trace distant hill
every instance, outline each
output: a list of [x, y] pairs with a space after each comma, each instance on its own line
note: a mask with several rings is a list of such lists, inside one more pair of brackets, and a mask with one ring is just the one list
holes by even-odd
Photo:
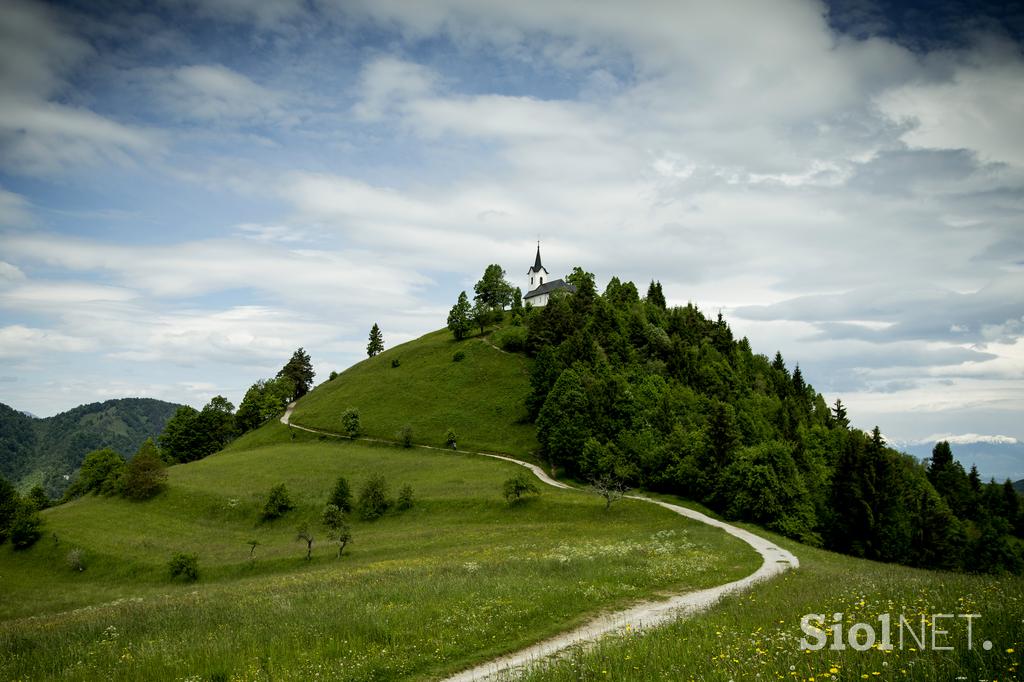
[[1014, 488], [1016, 489], [1019, 494], [1024, 494], [1024, 478], [1013, 483]]
[[[973, 443], [950, 443], [955, 458], [962, 464], [965, 470], [969, 471], [972, 465], [976, 465], [982, 480], [986, 482], [993, 478], [1000, 483], [1007, 479], [1016, 480], [1024, 478], [1024, 443], [998, 443], [977, 442]], [[891, 446], [921, 459], [930, 458], [934, 443], [918, 444], [902, 444], [894, 441]]]
[[131, 456], [147, 438], [157, 436], [180, 405], [148, 398], [127, 398], [87, 404], [48, 418], [32, 417], [0, 403], [0, 475], [22, 489], [41, 483], [51, 496], [60, 496], [68, 483], [64, 476], [71, 477], [79, 467], [86, 453], [99, 448], [111, 447], [127, 457]]

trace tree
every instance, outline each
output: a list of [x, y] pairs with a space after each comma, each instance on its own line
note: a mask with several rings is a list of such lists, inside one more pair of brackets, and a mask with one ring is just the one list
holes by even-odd
[[368, 357], [373, 357], [384, 350], [384, 341], [382, 333], [377, 323], [374, 323], [369, 333], [369, 340], [367, 346], [367, 351]]
[[115, 494], [118, 490], [121, 475], [125, 467], [125, 460], [120, 454], [109, 448], [104, 448], [88, 453], [83, 461], [76, 480], [68, 489], [65, 496], [69, 499], [89, 493], [100, 494]]
[[0, 544], [4, 543], [9, 535], [10, 527], [17, 513], [20, 502], [18, 494], [15, 488], [4, 478], [0, 475]]
[[238, 430], [243, 433], [254, 429], [283, 412], [295, 393], [295, 385], [289, 377], [279, 377], [274, 379], [259, 380], [248, 389], [239, 407], [235, 417]]
[[290, 359], [282, 369], [278, 372], [277, 377], [286, 377], [291, 380], [294, 386], [293, 401], [302, 397], [311, 389], [315, 373], [311, 364], [310, 357], [301, 346], [295, 351]]
[[361, 518], [368, 521], [377, 519], [385, 513], [391, 505], [387, 483], [382, 474], [373, 474], [364, 484], [360, 491], [356, 507]]
[[561, 373], [545, 400], [536, 420], [538, 439], [548, 460], [554, 465], [567, 466], [575, 470], [578, 466], [577, 460], [588, 437], [592, 436], [591, 429], [592, 423], [589, 400], [581, 375], [573, 368], [568, 368]]
[[505, 279], [505, 271], [497, 264], [492, 264], [487, 266], [481, 279], [474, 285], [475, 301], [486, 309], [491, 310], [495, 309], [502, 310], [512, 304], [515, 293], [515, 289]]
[[50, 507], [53, 504], [42, 486], [37, 484], [30, 490], [24, 501], [37, 511], [41, 511]]
[[338, 556], [341, 556], [346, 545], [351, 541], [352, 535], [344, 512], [337, 505], [329, 504], [325, 507], [322, 517], [322, 521], [329, 531], [329, 537], [339, 543]]
[[591, 483], [588, 486], [588, 491], [604, 499], [606, 504], [605, 509], [607, 512], [613, 503], [619, 501], [628, 493], [629, 489], [623, 481], [609, 474], [603, 474], [591, 479]]
[[122, 484], [122, 493], [124, 497], [134, 500], [145, 500], [153, 497], [161, 491], [167, 478], [163, 463], [152, 439], [147, 439], [126, 466]]
[[840, 399], [837, 399], [832, 409], [832, 418], [835, 424], [841, 428], [849, 428], [849, 421], [846, 410]]
[[482, 335], [486, 326], [494, 320], [493, 309], [478, 301], [472, 308], [470, 314], [470, 320], [472, 324], [479, 327]]
[[314, 537], [307, 524], [303, 524], [298, 527], [297, 531], [296, 540], [300, 540], [306, 542], [307, 546], [307, 550], [305, 558], [307, 562], [311, 560], [312, 545], [314, 541]]
[[41, 536], [40, 528], [42, 521], [37, 511], [28, 503], [22, 501], [10, 527], [10, 537], [13, 548], [17, 550], [27, 549], [33, 545]]
[[352, 510], [350, 486], [346, 478], [342, 476], [338, 478], [332, 491], [328, 499], [328, 506], [333, 505], [339, 508], [341, 511], [346, 513]]
[[198, 558], [197, 554], [176, 553], [168, 563], [168, 567], [171, 580], [180, 578], [186, 582], [191, 582], [198, 579]]
[[269, 493], [261, 515], [262, 520], [267, 521], [273, 520], [279, 518], [295, 507], [290, 499], [286, 486], [282, 483], [272, 487]]
[[448, 428], [445, 434], [445, 446], [453, 450], [457, 449], [457, 435], [452, 428]]
[[472, 326], [470, 315], [472, 309], [465, 291], [459, 294], [458, 300], [449, 313], [447, 321], [447, 327], [453, 334], [456, 340], [461, 340], [467, 336]]
[[342, 414], [342, 424], [343, 432], [350, 438], [355, 439], [361, 434], [361, 428], [359, 411], [354, 408], [349, 408]]
[[399, 432], [399, 439], [404, 448], [411, 448], [413, 444], [413, 427], [409, 424], [405, 424]]
[[661, 309], [666, 309], [667, 304], [660, 281], [656, 281], [652, 280], [649, 286], [646, 299], [650, 303]]
[[516, 475], [508, 479], [503, 483], [502, 492], [507, 503], [511, 506], [519, 503], [523, 499], [525, 495], [539, 495], [540, 491], [530, 476], [525, 473], [517, 473]]

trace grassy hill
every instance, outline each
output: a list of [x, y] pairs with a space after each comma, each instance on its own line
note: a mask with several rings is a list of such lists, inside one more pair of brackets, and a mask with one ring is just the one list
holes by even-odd
[[[364, 435], [395, 440], [399, 431], [406, 423], [412, 426], [415, 442], [443, 446], [445, 432], [451, 427], [457, 433], [459, 448], [499, 451], [530, 459], [538, 447], [533, 424], [528, 422], [524, 401], [530, 390], [529, 379], [530, 360], [522, 355], [504, 353], [477, 336], [457, 343], [448, 330], [440, 330], [388, 350], [353, 366], [334, 379], [320, 385], [299, 402], [292, 417], [293, 423], [334, 432], [341, 432], [341, 415], [348, 408], [358, 408]], [[465, 358], [457, 362], [452, 359], [460, 350]]]
[[133, 455], [147, 438], [156, 437], [180, 405], [147, 398], [127, 398], [87, 404], [48, 418], [34, 418], [0, 403], [0, 474], [23, 490], [42, 483], [51, 497], [59, 497], [68, 484], [64, 476], [73, 476], [87, 453], [95, 449], [110, 447], [127, 457]]
[[[426, 679], [516, 648], [579, 622], [587, 614], [662, 591], [708, 586], [752, 572], [760, 559], [742, 543], [714, 529], [688, 521], [652, 505], [626, 500], [605, 513], [602, 499], [577, 491], [544, 490], [538, 499], [510, 508], [501, 497], [501, 482], [522, 469], [514, 464], [454, 453], [319, 438], [270, 424], [223, 452], [203, 460], [170, 468], [168, 490], [149, 502], [135, 503], [115, 498], [86, 497], [44, 512], [46, 536], [29, 551], [0, 550], [0, 678], [125, 679], [314, 679]], [[336, 477], [344, 474], [356, 490], [372, 473], [383, 473], [394, 492], [403, 484], [412, 484], [417, 502], [413, 509], [372, 522], [353, 521], [353, 542], [341, 559], [316, 521]], [[270, 486], [284, 482], [297, 508], [281, 520], [259, 524], [257, 517]], [[167, 559], [176, 551], [198, 553], [200, 577], [197, 583], [177, 584], [167, 579]], [[305, 545], [295, 540], [296, 526], [308, 521], [317, 537], [312, 561], [304, 561]], [[65, 561], [70, 550], [82, 549], [86, 570], [77, 573]], [[254, 560], [249, 558], [250, 538], [259, 540]]]

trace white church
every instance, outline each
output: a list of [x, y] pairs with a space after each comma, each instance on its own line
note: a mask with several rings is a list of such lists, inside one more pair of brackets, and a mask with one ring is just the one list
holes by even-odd
[[542, 266], [540, 251], [540, 244], [538, 240], [535, 262], [527, 272], [528, 282], [527, 292], [523, 298], [524, 302], [535, 307], [545, 306], [548, 302], [551, 294], [557, 291], [564, 291], [568, 293], [575, 293], [575, 287], [561, 279], [550, 280], [548, 271]]

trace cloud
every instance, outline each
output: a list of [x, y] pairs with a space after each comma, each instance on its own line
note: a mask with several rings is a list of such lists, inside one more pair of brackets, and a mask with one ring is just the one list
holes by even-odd
[[96, 342], [91, 338], [74, 337], [50, 330], [17, 325], [11, 325], [0, 328], [0, 357], [8, 359], [36, 356], [44, 353], [63, 352], [83, 352], [93, 350], [96, 346]]
[[987, 435], [972, 433], [959, 434], [945, 433], [936, 433], [924, 438], [904, 442], [908, 445], [920, 445], [933, 444], [942, 441], [946, 441], [953, 445], [961, 445], [979, 443], [1006, 445], [1016, 444], [1020, 442], [1017, 438], [1003, 435]]
[[145, 72], [144, 78], [149, 81], [149, 86], [155, 90], [164, 110], [172, 112], [181, 119], [192, 121], [221, 122], [249, 122], [262, 124], [283, 121], [286, 117], [284, 96], [253, 81], [244, 75], [219, 64], [202, 64]]

